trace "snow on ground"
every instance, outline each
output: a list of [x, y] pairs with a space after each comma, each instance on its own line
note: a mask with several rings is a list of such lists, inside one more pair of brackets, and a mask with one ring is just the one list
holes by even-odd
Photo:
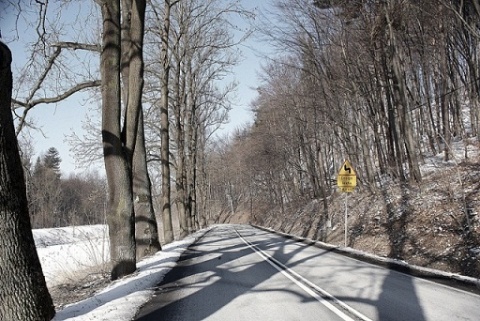
[[47, 284], [49, 287], [61, 284], [68, 280], [73, 280], [78, 276], [78, 272], [94, 267], [101, 266], [108, 262], [109, 256], [108, 227], [104, 225], [94, 225], [90, 226], [77, 226], [46, 229], [37, 229], [33, 231], [35, 242], [40, 260]]
[[[206, 230], [202, 230], [182, 240], [164, 246], [162, 251], [137, 263], [137, 271], [132, 275], [113, 282], [90, 298], [68, 305], [58, 312], [53, 320], [89, 321], [96, 320], [109, 320], [124, 321], [131, 320], [142, 305], [149, 301], [154, 292], [154, 288], [168, 271], [175, 266], [177, 260], [189, 245], [206, 232]], [[34, 236], [46, 281], [49, 286], [59, 284], [67, 278], [73, 278], [76, 272], [96, 265], [105, 263], [108, 258], [108, 235], [106, 226], [100, 225], [86, 226], [34, 230]]]

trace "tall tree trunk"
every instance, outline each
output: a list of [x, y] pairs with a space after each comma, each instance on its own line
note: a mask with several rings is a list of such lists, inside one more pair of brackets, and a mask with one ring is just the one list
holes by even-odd
[[148, 171], [147, 164], [144, 133], [143, 110], [140, 113], [136, 145], [133, 157], [133, 187], [135, 218], [135, 232], [137, 250], [136, 251], [137, 259], [153, 254], [162, 249], [159, 240], [158, 228], [153, 203], [151, 188], [151, 183]]
[[186, 100], [185, 135], [187, 146], [186, 151], [188, 152], [186, 159], [187, 164], [185, 173], [186, 179], [185, 178], [187, 191], [186, 194], [186, 214], [191, 229], [199, 228], [201, 224], [196, 216], [197, 214], [196, 196], [197, 190], [197, 151], [199, 150], [198, 145], [198, 131], [196, 118], [197, 100], [195, 89], [196, 89], [195, 78], [192, 65], [193, 56], [190, 50], [187, 55], [187, 66], [186, 71], [187, 85]]
[[162, 96], [160, 110], [161, 108], [161, 154], [162, 176], [162, 214], [164, 234], [164, 239], [165, 243], [171, 243], [174, 239], [173, 228], [171, 214], [171, 195], [170, 172], [170, 162], [169, 131], [169, 76], [170, 66], [168, 54], [170, 23], [170, 15], [171, 7], [170, 0], [165, 0], [164, 17], [164, 24], [162, 38], [162, 54], [161, 59], [163, 66], [163, 75], [161, 87]]
[[109, 191], [108, 199], [107, 222], [109, 227], [110, 243], [110, 253], [112, 265], [111, 277], [113, 280], [129, 274], [135, 271], [136, 267], [135, 236], [131, 176], [131, 172], [128, 162], [128, 157], [122, 140], [120, 123], [121, 111], [120, 64], [121, 51], [120, 46], [121, 37], [120, 24], [120, 0], [110, 1], [105, 0], [101, 4], [103, 27], [101, 62], [102, 90], [102, 137], [105, 166]]
[[381, 49], [381, 73], [382, 75], [381, 86], [385, 91], [385, 102], [381, 101], [380, 103], [386, 111], [385, 115], [387, 119], [386, 130], [388, 146], [387, 159], [390, 172], [396, 177], [399, 177], [401, 181], [405, 181], [406, 178], [403, 167], [403, 161], [404, 159], [401, 147], [395, 110], [389, 76], [390, 72], [387, 61], [387, 54], [386, 50], [382, 44], [378, 44]]
[[176, 169], [175, 173], [176, 179], [175, 183], [176, 191], [176, 205], [180, 228], [180, 238], [184, 238], [189, 234], [188, 221], [186, 214], [186, 209], [185, 172], [185, 135], [184, 128], [185, 112], [186, 108], [185, 103], [185, 87], [186, 83], [184, 71], [182, 76], [182, 62], [181, 45], [177, 44], [177, 61], [175, 73], [175, 82], [174, 86], [176, 90], [174, 109], [177, 154], [176, 157]]
[[127, 52], [123, 55], [127, 55], [128, 69], [128, 81], [126, 107], [124, 120], [125, 124], [123, 129], [124, 133], [125, 145], [130, 167], [137, 139], [137, 135], [140, 111], [142, 107], [142, 93], [144, 82], [143, 76], [144, 72], [143, 51], [144, 24], [146, 4], [145, 0], [132, 0], [129, 6], [123, 8], [123, 12], [128, 12], [128, 18], [130, 19], [129, 38], [130, 41]]
[[388, 28], [388, 37], [389, 67], [389, 75], [391, 82], [391, 87], [393, 102], [397, 110], [399, 127], [403, 141], [400, 145], [402, 148], [402, 156], [408, 161], [410, 172], [410, 177], [417, 182], [421, 182], [421, 174], [419, 166], [418, 148], [414, 139], [413, 126], [411, 118], [411, 112], [408, 104], [407, 95], [407, 91], [405, 81], [405, 75], [402, 71], [402, 61], [406, 60], [396, 34], [396, 30], [393, 26], [393, 18], [389, 14], [396, 11], [396, 4], [392, 2], [387, 4], [385, 12], [385, 16]]
[[51, 320], [56, 313], [45, 280], [35, 246], [29, 218], [27, 197], [22, 165], [15, 133], [11, 111], [12, 77], [11, 67], [12, 57], [10, 50], [6, 45], [0, 42], [0, 196], [0, 269], [1, 273], [0, 286], [0, 316], [2, 320], [13, 320], [32, 321]]
[[122, 56], [121, 71], [123, 83], [123, 99], [127, 104], [122, 137], [128, 153], [129, 166], [132, 171], [132, 189], [134, 201], [136, 249], [137, 260], [162, 249], [158, 238], [158, 229], [151, 194], [151, 184], [147, 168], [142, 103], [143, 77], [144, 68], [143, 57], [143, 43], [146, 2], [142, 0], [122, 0]]
[[199, 142], [198, 138], [199, 134], [195, 119], [195, 113], [196, 105], [194, 102], [192, 105], [192, 110], [190, 130], [189, 138], [190, 144], [189, 155], [190, 157], [188, 179], [187, 178], [188, 186], [188, 197], [187, 216], [190, 220], [190, 225], [195, 229], [199, 229], [206, 226], [207, 224], [206, 220], [202, 223], [199, 218], [197, 206], [197, 166], [198, 150], [200, 150]]

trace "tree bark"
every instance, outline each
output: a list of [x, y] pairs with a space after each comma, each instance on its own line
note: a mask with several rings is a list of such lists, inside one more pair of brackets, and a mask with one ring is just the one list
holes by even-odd
[[133, 190], [134, 198], [136, 241], [136, 251], [137, 259], [153, 254], [162, 249], [160, 244], [157, 223], [153, 203], [151, 189], [151, 181], [148, 173], [145, 146], [143, 112], [141, 109], [139, 120], [136, 146], [133, 157]]
[[112, 265], [111, 278], [114, 280], [134, 272], [136, 268], [135, 235], [131, 177], [131, 172], [129, 168], [127, 153], [122, 142], [120, 121], [121, 111], [120, 63], [121, 50], [120, 11], [120, 0], [110, 1], [105, 0], [101, 4], [103, 23], [102, 49], [101, 58], [102, 92], [102, 137], [105, 166], [109, 193], [108, 197], [107, 222], [109, 227], [110, 243], [110, 252]]
[[165, 0], [164, 17], [164, 25], [162, 37], [162, 52], [161, 59], [163, 66], [163, 75], [161, 87], [162, 96], [160, 109], [161, 113], [161, 153], [162, 175], [162, 215], [164, 234], [164, 239], [165, 243], [171, 243], [174, 239], [171, 212], [171, 195], [170, 172], [170, 158], [169, 135], [169, 80], [169, 76], [170, 66], [168, 54], [168, 45], [170, 25], [170, 13], [171, 7], [170, 0]]
[[130, 24], [128, 30], [123, 34], [129, 34], [127, 41], [129, 40], [127, 52], [122, 54], [127, 55], [128, 71], [128, 84], [127, 91], [126, 108], [124, 120], [125, 124], [123, 129], [124, 133], [126, 150], [129, 157], [129, 163], [131, 164], [137, 138], [140, 111], [142, 107], [142, 93], [144, 82], [143, 44], [145, 12], [146, 6], [145, 0], [135, 0], [131, 1], [126, 1], [127, 7], [123, 8], [123, 12], [128, 12], [127, 16], [130, 20]]
[[122, 0], [122, 55], [121, 72], [123, 83], [123, 98], [126, 105], [122, 138], [128, 155], [128, 162], [131, 169], [135, 219], [136, 256], [137, 260], [161, 250], [161, 246], [158, 239], [158, 229], [151, 194], [151, 184], [148, 172], [146, 157], [142, 103], [142, 95], [144, 79], [143, 44], [146, 2], [142, 0]]
[[19, 320], [28, 321], [51, 320], [55, 314], [54, 308], [51, 297], [48, 291], [34, 242], [28, 211], [28, 205], [23, 170], [13, 123], [10, 104], [12, 92], [11, 52], [7, 46], [0, 42], [0, 194], [0, 317], [4, 320]]
[[189, 232], [187, 215], [186, 214], [186, 196], [185, 185], [186, 181], [185, 174], [185, 132], [184, 134], [185, 125], [183, 121], [185, 118], [186, 106], [184, 96], [185, 98], [185, 76], [182, 77], [182, 62], [180, 58], [182, 55], [178, 54], [175, 79], [176, 97], [174, 107], [175, 126], [177, 151], [176, 164], [176, 169], [175, 173], [176, 179], [175, 185], [176, 189], [176, 206], [178, 214], [180, 230], [180, 238], [183, 238], [187, 236]]

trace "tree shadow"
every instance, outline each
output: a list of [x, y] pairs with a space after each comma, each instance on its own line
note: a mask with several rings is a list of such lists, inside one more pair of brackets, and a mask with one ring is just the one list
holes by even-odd
[[[199, 248], [198, 244], [194, 244], [187, 249], [179, 260], [177, 266], [168, 273], [158, 287], [156, 294], [150, 303], [142, 308], [136, 317], [136, 321], [157, 320], [203, 320], [211, 316], [236, 299], [245, 294], [254, 292], [261, 296], [274, 291], [287, 292], [297, 297], [300, 302], [307, 303], [316, 300], [306, 293], [293, 291], [283, 287], [277, 288], [259, 289], [259, 285], [268, 280], [280, 272], [275, 269], [262, 269], [259, 265], [268, 264], [265, 260], [255, 263], [241, 261], [249, 255], [255, 255], [250, 247], [238, 242], [224, 246], [219, 249], [213, 245], [218, 242], [224, 242], [223, 238], [213, 240], [209, 239], [202, 242], [203, 248]], [[376, 310], [380, 320], [404, 320], [412, 320], [423, 321], [425, 317], [411, 276], [389, 270], [382, 281], [376, 280], [378, 276], [372, 275], [371, 287], [381, 281], [381, 289], [377, 298], [371, 299], [352, 296], [336, 298], [346, 302], [364, 303]], [[331, 249], [324, 252], [316, 251], [314, 255], [307, 255], [299, 259], [296, 255], [305, 250], [307, 246], [286, 249], [288, 245], [299, 242], [293, 238], [277, 237], [255, 241], [251, 244], [265, 251], [274, 250], [274, 257], [290, 268], [294, 268], [310, 260], [315, 259], [331, 253]], [[321, 282], [327, 285], [332, 285], [332, 274], [341, 269], [346, 273], [362, 273], [362, 266], [354, 263], [352, 267], [328, 265], [333, 272], [321, 276]], [[232, 240], [238, 237], [229, 235], [224, 235]], [[368, 287], [358, 291], [369, 291]]]
[[[426, 320], [419, 298], [418, 298], [412, 276], [408, 275], [410, 271], [408, 267], [405, 267], [404, 274], [398, 273], [390, 269], [382, 284], [382, 290], [377, 302], [375, 303], [378, 313], [378, 320], [391, 320], [393, 315], [398, 320], [424, 321]], [[400, 299], [402, 303], [398, 303]]]
[[[153, 277], [161, 278], [165, 271], [161, 270], [152, 275], [152, 274], [141, 277], [137, 277], [129, 282], [121, 284], [104, 292], [101, 292], [93, 296], [81, 301], [68, 306], [57, 312], [56, 319], [61, 320], [65, 320], [87, 314], [96, 309], [110, 302], [130, 294], [138, 291], [139, 290], [132, 286], [132, 282], [142, 283], [147, 280]], [[156, 261], [153, 265], [159, 265], [168, 262], [173, 262], [174, 260], [170, 258], [167, 258]], [[151, 268], [151, 267], [146, 267], [146, 269]]]
[[[301, 301], [308, 302], [313, 300], [309, 295], [305, 295], [285, 289], [277, 289], [259, 290], [254, 288], [279, 273], [276, 269], [270, 268], [265, 269], [260, 266], [268, 263], [263, 260], [253, 264], [249, 261], [242, 262], [247, 256], [256, 255], [249, 246], [243, 243], [234, 243], [230, 246], [225, 246], [220, 249], [213, 247], [211, 251], [205, 249], [224, 239], [218, 239], [211, 241], [204, 241], [202, 250], [196, 243], [187, 249], [179, 260], [177, 266], [166, 275], [164, 279], [158, 287], [157, 294], [148, 305], [143, 308], [137, 316], [136, 320], [186, 320], [186, 315], [190, 321], [203, 320], [215, 313], [229, 303], [248, 292], [267, 293], [271, 291], [286, 291], [300, 297]], [[276, 252], [287, 258], [291, 258], [305, 247], [300, 247], [286, 254], [283, 250], [286, 244], [295, 243], [295, 240], [286, 240], [280, 237], [272, 241], [253, 242], [253, 246], [258, 246], [265, 250], [277, 248]], [[306, 257], [304, 259], [294, 262], [298, 264], [312, 258]], [[188, 288], [188, 293], [183, 291]], [[226, 237], [235, 239], [238, 237]], [[316, 256], [322, 256], [321, 252]], [[283, 246], [278, 247], [281, 242]], [[196, 312], [190, 314], [191, 310]]]

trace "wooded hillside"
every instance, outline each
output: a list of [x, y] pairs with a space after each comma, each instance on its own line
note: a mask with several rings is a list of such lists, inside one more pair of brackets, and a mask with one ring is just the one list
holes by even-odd
[[[318, 1], [283, 0], [276, 3], [277, 12], [262, 19], [264, 37], [283, 53], [266, 65], [262, 73], [263, 85], [258, 88], [258, 97], [253, 105], [256, 116], [253, 126], [238, 131], [229, 141], [216, 147], [210, 158], [209, 176], [210, 198], [224, 213], [221, 220], [232, 214], [248, 213], [254, 222], [290, 231], [293, 227], [303, 235], [326, 241], [343, 242], [341, 227], [344, 194], [339, 193], [336, 186], [336, 174], [346, 158], [356, 169], [359, 185], [352, 198], [354, 220], [349, 244], [400, 259], [417, 255], [423, 258], [417, 262], [427, 265], [446, 265], [455, 270], [479, 277], [480, 271], [476, 258], [479, 245], [477, 210], [477, 189], [478, 159], [475, 152], [478, 146], [480, 88], [479, 29], [480, 2], [475, 1], [430, 0], [422, 1]], [[444, 171], [427, 173], [424, 169], [434, 156], [441, 159], [439, 166], [457, 164]], [[459, 144], [463, 151], [459, 154], [453, 153]]]

